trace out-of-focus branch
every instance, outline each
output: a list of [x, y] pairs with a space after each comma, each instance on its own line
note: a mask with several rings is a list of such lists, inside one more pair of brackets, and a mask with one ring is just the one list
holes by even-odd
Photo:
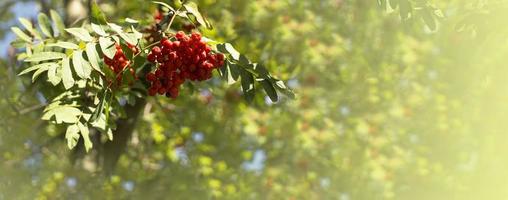
[[41, 12], [46, 13], [44, 14], [49, 15], [49, 13], [50, 9], [47, 1], [45, 0], [39, 0], [39, 3], [41, 7]]
[[137, 99], [134, 106], [127, 105], [125, 111], [126, 109], [126, 118], [120, 119], [116, 122], [118, 128], [113, 132], [114, 138], [112, 141], [108, 141], [104, 144], [103, 149], [102, 155], [103, 159], [103, 171], [105, 175], [109, 176], [113, 174], [117, 163], [119, 158], [126, 150], [128, 142], [131, 138], [137, 123], [139, 119], [140, 115], [144, 109], [146, 104], [146, 100], [142, 99]]
[[36, 110], [43, 108], [47, 105], [45, 104], [38, 104], [40, 105], [35, 105], [21, 110], [20, 109], [18, 113], [21, 115], [23, 115]]

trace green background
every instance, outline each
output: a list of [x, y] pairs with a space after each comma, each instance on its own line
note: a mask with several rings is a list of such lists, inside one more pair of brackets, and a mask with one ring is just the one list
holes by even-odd
[[[264, 63], [274, 75], [286, 81], [297, 93], [297, 100], [281, 99], [274, 104], [262, 92], [258, 93], [254, 103], [249, 105], [242, 99], [239, 84], [229, 85], [217, 78], [197, 86], [198, 92], [191, 93], [185, 90], [177, 100], [151, 96], [125, 153], [120, 159], [115, 176], [104, 178], [95, 160], [96, 151], [83, 154], [83, 150], [69, 151], [62, 134], [66, 129], [40, 120], [42, 109], [31, 109], [45, 102], [39, 91], [51, 89], [38, 82], [31, 84], [30, 77], [15, 76], [22, 70], [11, 56], [14, 50], [4, 45], [14, 38], [8, 32], [10, 25], [19, 25], [16, 16], [32, 17], [47, 6], [65, 14], [63, 1], [7, 1], [0, 2], [0, 8], [7, 11], [0, 13], [0, 36], [4, 36], [0, 73], [0, 199], [305, 199], [505, 199], [508, 195], [508, 151], [507, 138], [508, 121], [507, 14], [506, 1], [442, 1], [428, 2], [444, 12], [437, 31], [431, 31], [415, 11], [409, 20], [402, 20], [397, 10], [379, 8], [377, 1], [337, 0], [306, 1], [302, 0], [208, 0], [196, 1], [216, 29], [202, 32], [205, 36], [224, 42], [230, 42], [241, 52], [253, 60]], [[155, 5], [143, 0], [100, 1], [101, 7], [111, 21], [128, 17], [136, 19], [151, 19]]]

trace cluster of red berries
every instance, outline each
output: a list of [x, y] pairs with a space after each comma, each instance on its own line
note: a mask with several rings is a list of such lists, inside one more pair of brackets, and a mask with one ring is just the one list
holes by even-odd
[[[137, 78], [135, 72], [135, 71], [132, 67], [130, 62], [124, 53], [120, 45], [116, 43], [116, 52], [113, 58], [114, 59], [111, 59], [106, 56], [104, 56], [104, 63], [115, 73], [116, 77], [116, 81], [118, 85], [120, 85], [122, 81], [122, 76], [121, 72], [126, 68], [129, 68], [129, 70], [132, 75], [136, 80]], [[128, 44], [128, 48], [131, 49], [132, 53], [135, 54], [139, 53], [139, 49], [134, 45], [130, 44]]]
[[211, 48], [202, 39], [200, 33], [193, 33], [189, 36], [180, 30], [175, 36], [176, 40], [172, 41], [164, 37], [158, 46], [153, 47], [147, 58], [149, 62], [154, 63], [158, 65], [157, 69], [153, 72], [147, 74], [146, 79], [152, 84], [148, 90], [149, 95], [153, 96], [157, 94], [164, 95], [174, 98], [178, 96], [179, 90], [179, 86], [187, 80], [198, 81], [203, 81], [211, 78], [212, 74], [212, 70], [224, 65], [224, 54], [212, 54]]

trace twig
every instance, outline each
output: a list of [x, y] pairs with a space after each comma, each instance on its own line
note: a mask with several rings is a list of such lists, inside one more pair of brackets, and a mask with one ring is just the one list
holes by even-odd
[[39, 0], [40, 6], [41, 4], [41, 9], [43, 13], [48, 15], [49, 13], [49, 9], [48, 2], [45, 0]]
[[170, 28], [174, 20], [178, 14], [178, 13], [184, 6], [184, 4], [188, 1], [184, 0], [182, 3], [182, 6], [175, 11], [174, 12], [172, 17], [168, 24], [168, 25], [165, 32], [169, 31]]

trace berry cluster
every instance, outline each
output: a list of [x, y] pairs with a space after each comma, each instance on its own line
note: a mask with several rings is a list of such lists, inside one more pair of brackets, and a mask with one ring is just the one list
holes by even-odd
[[151, 84], [149, 90], [149, 95], [153, 96], [157, 94], [164, 95], [174, 98], [178, 96], [179, 90], [179, 86], [187, 80], [198, 81], [203, 81], [211, 78], [212, 74], [212, 70], [224, 65], [224, 54], [212, 54], [211, 49], [203, 40], [199, 33], [193, 33], [189, 36], [180, 30], [175, 36], [176, 40], [172, 41], [166, 38], [161, 39], [159, 46], [155, 46], [148, 55], [147, 60], [158, 65], [157, 69], [153, 72], [147, 74], [146, 78]]
[[[116, 43], [116, 52], [112, 60], [106, 56], [104, 56], [104, 63], [109, 66], [110, 69], [115, 73], [116, 79], [117, 84], [120, 85], [122, 81], [122, 73], [121, 73], [125, 68], [129, 68], [129, 70], [133, 77], [136, 79], [136, 77], [135, 70], [132, 68], [131, 63], [126, 56], [123, 51], [120, 45]], [[135, 54], [139, 53], [139, 49], [134, 45], [130, 44], [128, 44], [128, 48]]]

